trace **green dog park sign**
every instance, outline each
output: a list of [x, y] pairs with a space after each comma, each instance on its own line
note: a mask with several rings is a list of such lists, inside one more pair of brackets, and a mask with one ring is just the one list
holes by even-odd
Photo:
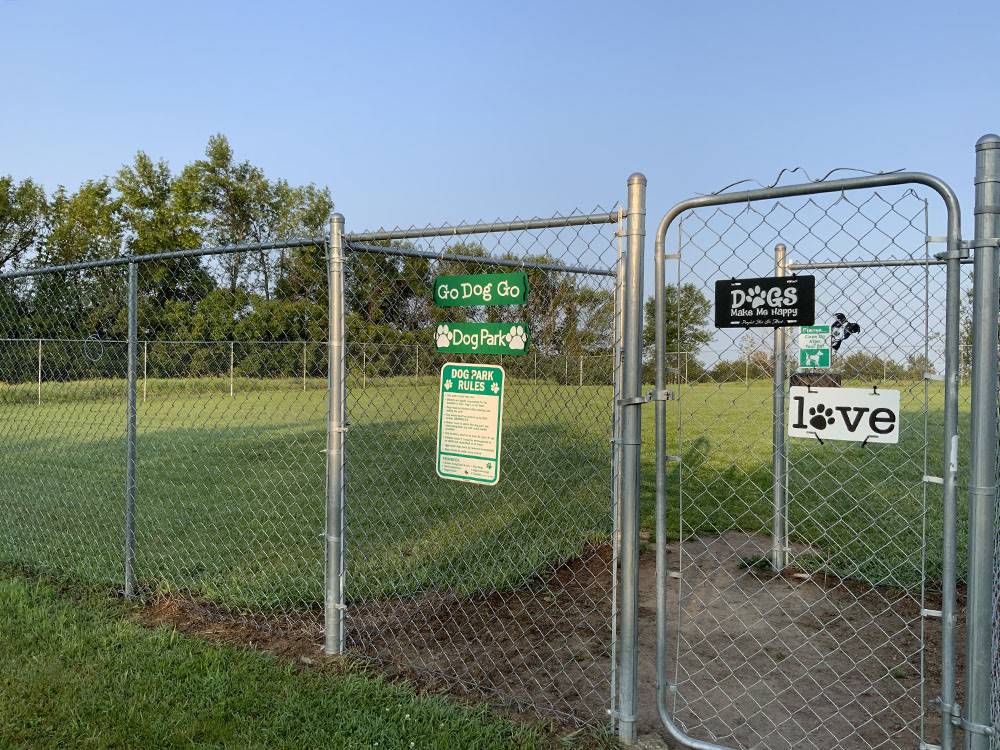
[[434, 298], [436, 307], [444, 307], [492, 306], [524, 304], [527, 298], [528, 290], [527, 274], [523, 272], [508, 273], [440, 276], [434, 280]]
[[435, 332], [436, 350], [443, 353], [495, 354], [520, 356], [527, 353], [530, 345], [530, 337], [527, 324], [521, 323], [490, 323], [453, 322], [438, 325]]

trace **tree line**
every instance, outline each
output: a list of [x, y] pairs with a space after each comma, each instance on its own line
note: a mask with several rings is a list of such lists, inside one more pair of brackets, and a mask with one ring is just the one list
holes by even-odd
[[[60, 186], [50, 193], [35, 180], [0, 176], [0, 272], [218, 245], [257, 243], [325, 235], [334, 202], [329, 188], [271, 177], [250, 161], [237, 159], [226, 136], [217, 134], [209, 139], [203, 155], [177, 171], [141, 151], [111, 176], [88, 180], [72, 191]], [[302, 345], [282, 342], [324, 341], [327, 317], [325, 250], [320, 244], [276, 252], [255, 251], [141, 263], [139, 267], [139, 338], [147, 342], [151, 376], [210, 375], [228, 367], [229, 351], [195, 342], [212, 341], [270, 342], [271, 346], [239, 346], [235, 365], [242, 374], [258, 376], [290, 375], [302, 371]], [[431, 294], [434, 276], [508, 270], [473, 260], [488, 253], [480, 243], [450, 244], [449, 252], [474, 258], [464, 261], [357, 252], [347, 254], [345, 286], [348, 342], [365, 343], [370, 374], [409, 373], [412, 346], [432, 347], [435, 325], [459, 320], [527, 323], [539, 358], [609, 355], [614, 345], [614, 279], [527, 268], [531, 292], [523, 307], [435, 308]], [[127, 271], [124, 265], [6, 280], [0, 283], [0, 339], [28, 342], [37, 338], [65, 340], [61, 346], [46, 346], [47, 371], [71, 378], [121, 375], [121, 359], [96, 352], [93, 341], [122, 342], [127, 336]], [[668, 314], [682, 322], [668, 331], [668, 350], [698, 352], [711, 338], [708, 300], [692, 285], [668, 288]], [[0, 363], [9, 382], [34, 378], [36, 362], [30, 345], [12, 346]], [[647, 303], [646, 360], [652, 361], [652, 299]], [[325, 347], [318, 347], [308, 356], [316, 373], [325, 369]], [[541, 254], [524, 257], [525, 262], [558, 265], [559, 258]]]

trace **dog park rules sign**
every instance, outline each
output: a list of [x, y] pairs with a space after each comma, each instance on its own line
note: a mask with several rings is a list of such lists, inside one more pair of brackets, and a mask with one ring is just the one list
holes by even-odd
[[815, 276], [787, 276], [720, 280], [715, 282], [715, 327], [720, 328], [811, 326], [815, 321]]
[[504, 370], [501, 366], [446, 363], [441, 370], [436, 465], [437, 474], [442, 478], [495, 486], [499, 480], [504, 388]]
[[790, 388], [789, 420], [788, 433], [790, 437], [799, 437], [817, 439], [821, 442], [826, 439], [867, 443], [880, 443], [897, 444], [899, 439], [900, 405], [900, 394], [898, 390], [879, 390], [875, 388], [819, 388], [794, 386]]

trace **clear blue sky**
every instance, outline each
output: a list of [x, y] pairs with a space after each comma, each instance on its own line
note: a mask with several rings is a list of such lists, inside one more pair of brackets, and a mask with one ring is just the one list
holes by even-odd
[[815, 177], [834, 166], [931, 171], [952, 182], [967, 208], [972, 193], [973, 143], [984, 132], [1000, 130], [1000, 63], [996, 43], [996, 2], [675, 2], [333, 3], [307, 2], [45, 2], [41, 0], [0, 0], [0, 173], [36, 177], [49, 188], [111, 173], [139, 148], [178, 167], [199, 156], [210, 133], [225, 132], [241, 158], [250, 158], [274, 176], [329, 185], [350, 229], [542, 214], [620, 200], [628, 173], [641, 169], [649, 178], [650, 230], [670, 205], [694, 192], [709, 192], [744, 176], [769, 181], [782, 166], [805, 166]]

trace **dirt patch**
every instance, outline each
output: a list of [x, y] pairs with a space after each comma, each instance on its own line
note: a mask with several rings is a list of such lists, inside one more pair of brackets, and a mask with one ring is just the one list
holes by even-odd
[[[684, 594], [678, 607], [676, 579], [669, 588], [671, 678], [680, 684], [671, 705], [675, 716], [692, 735], [742, 747], [915, 747], [923, 715], [928, 739], [936, 740], [939, 719], [934, 709], [923, 714], [921, 688], [928, 704], [939, 693], [940, 621], [921, 617], [919, 602], [901, 590], [867, 587], [837, 578], [771, 574], [742, 562], [766, 553], [768, 539], [732, 533], [684, 543]], [[348, 608], [348, 651], [428, 690], [486, 699], [519, 715], [530, 715], [570, 723], [606, 724], [612, 682], [610, 550], [602, 546], [537, 578], [517, 591], [463, 598], [450, 591], [427, 592], [417, 597], [357, 603]], [[342, 662], [321, 656], [322, 612], [308, 611], [281, 620], [242, 614], [184, 599], [166, 598], [154, 601], [136, 615], [146, 624], [171, 626], [183, 632], [233, 644], [267, 650], [311, 668], [336, 668]], [[655, 558], [647, 553], [640, 562], [640, 702], [637, 727], [641, 735], [661, 732], [655, 702]], [[668, 548], [669, 568], [676, 569], [680, 548], [675, 543]], [[921, 683], [921, 626], [925, 631], [925, 681]]]

